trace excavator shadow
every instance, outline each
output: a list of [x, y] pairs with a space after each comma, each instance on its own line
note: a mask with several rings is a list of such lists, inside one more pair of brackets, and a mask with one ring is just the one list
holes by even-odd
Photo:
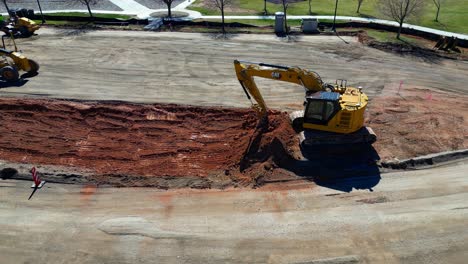
[[282, 165], [281, 167], [290, 171], [298, 176], [316, 183], [317, 185], [345, 192], [350, 192], [354, 189], [366, 189], [370, 191], [379, 183], [381, 178], [379, 168], [376, 162], [381, 159], [375, 149], [369, 143], [360, 145], [315, 147], [301, 148], [301, 151], [304, 158], [300, 160], [295, 159]]
[[21, 75], [21, 79], [29, 78], [34, 77], [40, 74], [38, 73], [40, 72], [27, 72]]
[[29, 81], [22, 78], [18, 80], [13, 82], [9, 82], [1, 80], [0, 81], [0, 89], [4, 88], [15, 87], [21, 87], [25, 85], [25, 84]]
[[25, 85], [29, 80], [26, 79], [34, 77], [40, 74], [37, 72], [27, 72], [23, 74], [22, 74], [18, 80], [9, 82], [2, 80], [0, 80], [0, 89], [4, 88], [15, 87], [21, 87]]

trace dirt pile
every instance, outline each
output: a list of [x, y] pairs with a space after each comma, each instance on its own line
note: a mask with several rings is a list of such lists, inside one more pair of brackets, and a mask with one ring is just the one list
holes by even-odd
[[[136, 185], [131, 177], [138, 177], [139, 181], [146, 181], [144, 177], [168, 177], [172, 179], [182, 177], [217, 179], [224, 182], [247, 185], [255, 181], [263, 168], [251, 166], [257, 162], [272, 162], [273, 150], [270, 143], [284, 145], [285, 151], [297, 145], [286, 114], [274, 111], [269, 112], [269, 125], [260, 138], [256, 136], [255, 142], [250, 146], [252, 136], [256, 133], [257, 117], [253, 111], [246, 109], [205, 108], [201, 107], [166, 105], [144, 105], [121, 103], [107, 103], [73, 102], [53, 100], [13, 99], [0, 99], [0, 105], [0, 133], [2, 137], [0, 144], [0, 159], [24, 163], [62, 165], [91, 169], [96, 172], [95, 180], [100, 183], [110, 182], [115, 185]], [[209, 179], [203, 185], [210, 185]], [[243, 158], [248, 151], [248, 157]], [[241, 161], [243, 168], [240, 172]]]
[[384, 89], [383, 94], [370, 101], [370, 117], [368, 123], [377, 134], [378, 140], [374, 145], [382, 160], [413, 158], [412, 157], [445, 151], [463, 149], [468, 148], [468, 96], [416, 88], [400, 88], [397, 86]]

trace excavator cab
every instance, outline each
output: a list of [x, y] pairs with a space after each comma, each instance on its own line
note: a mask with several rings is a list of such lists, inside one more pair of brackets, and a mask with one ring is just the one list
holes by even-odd
[[304, 116], [303, 122], [312, 124], [321, 125], [327, 125], [330, 120], [337, 114], [340, 109], [339, 98], [340, 100], [340, 94], [335, 92], [317, 92], [310, 95], [306, 96]]

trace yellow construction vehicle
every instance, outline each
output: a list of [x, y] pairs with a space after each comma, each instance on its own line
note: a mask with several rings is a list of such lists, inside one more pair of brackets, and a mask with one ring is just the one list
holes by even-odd
[[32, 36], [36, 30], [37, 31], [40, 27], [40, 26], [30, 19], [25, 17], [12, 16], [9, 21], [3, 23], [2, 27], [1, 27], [5, 34], [9, 36], [12, 32], [14, 37], [22, 37], [26, 38]]
[[[267, 107], [253, 77], [258, 77], [293, 83], [302, 86], [305, 90], [304, 111], [296, 111], [290, 115], [293, 127], [296, 131], [301, 132], [301, 144], [308, 145], [345, 144], [366, 143], [371, 144], [376, 141], [376, 136], [372, 129], [364, 126], [364, 115], [368, 102], [368, 98], [361, 88], [348, 87], [346, 80], [340, 80], [333, 84], [326, 84], [316, 72], [294, 67], [261, 63], [243, 62], [235, 60], [234, 65], [238, 79], [245, 93], [262, 120], [267, 119]], [[254, 105], [252, 98], [256, 101]]]
[[26, 58], [22, 53], [18, 51], [16, 44], [13, 37], [11, 37], [15, 47], [15, 51], [5, 50], [5, 44], [4, 37], [2, 37], [3, 48], [0, 48], [0, 78], [7, 82], [13, 82], [19, 80], [19, 70], [24, 71], [32, 75], [37, 73], [39, 69], [38, 63], [33, 60]]

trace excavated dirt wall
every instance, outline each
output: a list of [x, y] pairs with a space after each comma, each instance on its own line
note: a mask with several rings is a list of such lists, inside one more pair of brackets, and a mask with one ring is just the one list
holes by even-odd
[[254, 179], [257, 172], [241, 173], [239, 166], [250, 167], [250, 163], [243, 156], [249, 152], [262, 152], [252, 157], [259, 162], [267, 161], [272, 154], [268, 146], [276, 138], [280, 138], [286, 150], [297, 146], [285, 112], [270, 111], [268, 128], [256, 142], [250, 142], [256, 130], [258, 120], [256, 114], [248, 109], [239, 109], [211, 108], [169, 105], [143, 105], [123, 103], [111, 103], [73, 102], [57, 100], [13, 99], [0, 99], [1, 123], [0, 159], [24, 163], [62, 165], [91, 169], [96, 172], [96, 180], [104, 184], [108, 181], [101, 175], [116, 175], [154, 177], [175, 177], [217, 178], [224, 181], [238, 182], [243, 185], [249, 185]]

